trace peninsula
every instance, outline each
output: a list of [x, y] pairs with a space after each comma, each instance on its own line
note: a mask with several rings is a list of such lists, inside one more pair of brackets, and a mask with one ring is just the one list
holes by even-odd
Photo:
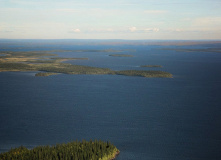
[[9, 151], [5, 153], [1, 153], [0, 155], [0, 159], [3, 160], [10, 160], [8, 159], [15, 160], [47, 160], [51, 159], [58, 160], [90, 160], [112, 160], [116, 158], [116, 157], [120, 152], [112, 143], [95, 140], [94, 141], [90, 140], [91, 141], [82, 140], [82, 142], [76, 141], [70, 142], [66, 144], [57, 144], [53, 146], [39, 146], [29, 150], [25, 147], [21, 146], [22, 147], [12, 149]]
[[103, 68], [87, 66], [79, 65], [75, 65], [67, 63], [62, 63], [63, 61], [72, 60], [88, 60], [88, 58], [66, 58], [58, 57], [57, 54], [53, 53], [57, 51], [33, 51], [21, 52], [10, 51], [6, 52], [0, 52], [0, 65], [0, 72], [7, 71], [38, 71], [35, 76], [46, 76], [53, 75], [61, 73], [66, 74], [93, 74], [97, 75], [102, 74], [117, 75], [135, 76], [150, 77], [157, 77], [172, 78], [172, 74], [170, 73], [161, 71], [135, 70], [115, 71], [107, 68]]

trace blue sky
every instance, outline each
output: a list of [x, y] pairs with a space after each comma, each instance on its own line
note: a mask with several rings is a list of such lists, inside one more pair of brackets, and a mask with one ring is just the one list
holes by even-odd
[[221, 0], [112, 0], [108, 1], [100, 0], [30, 0], [0, 0], [0, 38], [19, 39], [181, 39], [187, 40], [214, 39], [221, 39]]

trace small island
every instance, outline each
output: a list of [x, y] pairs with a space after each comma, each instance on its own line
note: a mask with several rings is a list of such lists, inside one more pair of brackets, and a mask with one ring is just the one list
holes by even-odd
[[60, 73], [48, 72], [38, 72], [40, 73], [36, 73], [35, 76], [38, 77], [42, 76], [43, 77], [47, 76], [56, 75]]
[[4, 55], [5, 56], [0, 56], [0, 72], [9, 71], [38, 71], [35, 76], [47, 76], [59, 74], [63, 73], [64, 74], [86, 74], [101, 75], [103, 74], [116, 75], [137, 76], [153, 78], [153, 77], [160, 78], [172, 78], [172, 74], [168, 73], [169, 72], [157, 71], [150, 71], [142, 70], [144, 71], [136, 70], [115, 71], [108, 68], [103, 68], [87, 66], [79, 65], [75, 65], [67, 63], [62, 63], [63, 61], [72, 60], [88, 60], [88, 58], [68, 58], [56, 57], [57, 55], [49, 51], [43, 52], [45, 51], [37, 51], [19, 52], [11, 51], [9, 52], [0, 52], [0, 55]]
[[153, 71], [151, 70], [147, 71], [143, 70], [145, 71], [141, 70], [126, 70], [122, 71], [116, 71], [116, 74], [120, 75], [131, 76], [138, 76], [150, 78], [171, 78], [173, 77], [171, 73], [166, 72], [162, 71]]
[[112, 143], [95, 140], [94, 141], [90, 140], [91, 141], [82, 140], [82, 142], [76, 141], [71, 142], [64, 144], [57, 144], [53, 146], [39, 146], [34, 148], [30, 150], [23, 146], [16, 148], [12, 149], [9, 151], [4, 153], [0, 153], [0, 159], [3, 160], [112, 160], [116, 158], [116, 157], [120, 152]]

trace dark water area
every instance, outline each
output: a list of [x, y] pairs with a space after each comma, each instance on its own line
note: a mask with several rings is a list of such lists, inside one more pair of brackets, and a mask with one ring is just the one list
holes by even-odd
[[[209, 160], [221, 159], [221, 81], [221, 54], [213, 52], [189, 52], [169, 50], [163, 48], [202, 48], [206, 46], [136, 46], [122, 45], [115, 46], [101, 45], [71, 45], [67, 43], [59, 44], [33, 44], [32, 48], [23, 42], [23, 46], [19, 48], [20, 43], [14, 42], [11, 50], [18, 50], [22, 51], [60, 49], [72, 50], [87, 49], [132, 49], [137, 51], [126, 51], [122, 54], [129, 54], [135, 57], [111, 57], [109, 52], [64, 52], [58, 53], [60, 57], [88, 57], [90, 60], [77, 60], [65, 62], [75, 64], [109, 68], [116, 70], [123, 70], [130, 69], [145, 70], [149, 69], [166, 71], [173, 74], [174, 78], [148, 78], [113, 75], [69, 75], [63, 74], [46, 77], [34, 77], [35, 72], [0, 72], [0, 152], [8, 151], [12, 147], [17, 147], [21, 145], [32, 148], [38, 145], [52, 145], [58, 143], [68, 142], [72, 140], [93, 139], [110, 140], [121, 152], [117, 160]], [[162, 68], [143, 68], [138, 66], [147, 64], [154, 65], [162, 65]], [[1, 43], [1, 51], [10, 50], [10, 44], [5, 49]]]

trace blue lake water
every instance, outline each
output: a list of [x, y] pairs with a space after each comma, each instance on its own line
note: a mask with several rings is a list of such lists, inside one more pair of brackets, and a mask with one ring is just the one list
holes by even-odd
[[87, 49], [133, 49], [137, 52], [125, 51], [124, 54], [130, 54], [135, 57], [110, 57], [108, 52], [71, 52], [57, 53], [62, 57], [88, 57], [90, 60], [79, 60], [71, 61], [67, 63], [108, 68], [116, 70], [139, 69], [149, 69], [138, 67], [142, 65], [151, 64], [164, 66], [156, 69], [173, 73], [174, 78], [148, 78], [111, 75], [67, 75], [63, 74], [46, 77], [34, 77], [35, 72], [0, 72], [0, 152], [4, 152], [13, 147], [17, 147], [21, 145], [32, 148], [38, 145], [50, 145], [66, 142], [73, 140], [92, 139], [110, 140], [121, 152], [117, 160], [206, 160], [214, 160], [221, 159], [221, 54], [213, 52], [178, 52], [174, 50], [166, 50], [162, 48], [207, 48], [215, 46], [139, 46], [119, 45], [115, 46], [93, 45], [73, 45], [67, 42], [60, 44], [39, 43], [39, 44], [16, 41], [5, 44], [1, 42], [1, 51], [17, 51], [64, 49], [70, 50]]

